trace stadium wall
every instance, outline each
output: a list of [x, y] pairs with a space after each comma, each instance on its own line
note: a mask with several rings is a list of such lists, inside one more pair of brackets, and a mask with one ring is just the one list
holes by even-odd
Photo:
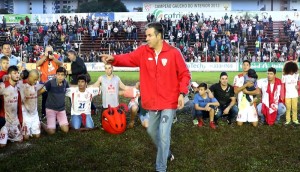
[[[242, 63], [232, 62], [218, 62], [220, 63], [212, 62], [186, 62], [187, 66], [190, 71], [197, 72], [208, 72], [229, 71], [237, 71], [242, 72]], [[251, 64], [251, 68], [257, 70], [255, 71], [264, 72], [270, 67], [272, 67], [276, 68], [276, 70], [281, 72], [283, 68], [284, 64], [284, 62], [252, 62]], [[98, 62], [96, 63], [85, 63], [86, 67], [87, 67], [87, 71], [92, 72], [105, 71], [104, 67], [104, 63]], [[139, 71], [139, 67], [114, 67], [114, 71]], [[25, 68], [29, 70], [34, 69], [36, 69], [36, 63], [26, 63], [26, 64]], [[64, 63], [64, 67], [68, 70], [70, 70], [71, 69], [70, 64], [71, 63]], [[298, 66], [300, 66], [300, 63], [298, 63]]]

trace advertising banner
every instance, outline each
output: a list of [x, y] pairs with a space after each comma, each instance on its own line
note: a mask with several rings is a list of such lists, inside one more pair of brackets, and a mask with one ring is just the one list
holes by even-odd
[[[276, 69], [276, 71], [281, 72], [283, 68], [284, 64], [283, 62], [252, 62], [251, 64], [251, 68], [259, 72], [266, 72], [269, 67], [272, 67]], [[240, 72], [244, 71], [242, 69], [242, 63], [240, 63], [239, 66], [239, 70]], [[300, 64], [300, 63], [298, 63], [298, 67]]]
[[189, 62], [191, 63], [186, 63], [190, 71], [237, 71], [238, 69], [238, 63], [232, 62], [223, 63], [209, 62], [202, 63], [200, 62]]
[[101, 18], [107, 21], [115, 21], [114, 17], [114, 13], [112, 12], [98, 12], [96, 13], [88, 13], [84, 16], [89, 16], [90, 19]]
[[176, 12], [181, 11], [181, 12], [186, 11], [192, 11], [196, 12], [197, 11], [201, 12], [212, 11], [231, 11], [231, 2], [227, 1], [209, 1], [203, 2], [205, 1], [191, 2], [187, 1], [182, 1], [180, 2], [151, 2], [143, 3], [143, 12], [154, 12], [155, 10], [159, 10], [172, 12]]
[[[238, 69], [238, 63], [233, 62], [225, 63], [219, 63], [209, 62], [203, 63], [195, 62], [197, 63], [190, 62], [192, 63], [186, 63], [190, 71], [237, 71]], [[104, 71], [104, 63], [85, 63], [86, 67], [87, 67], [87, 71]], [[114, 71], [139, 71], [139, 68], [137, 67], [114, 67]]]
[[17, 23], [19, 24], [21, 19], [23, 19], [25, 24], [25, 18], [27, 16], [28, 16], [31, 22], [31, 14], [5, 14], [4, 16], [6, 20], [6, 23]]
[[[105, 71], [104, 67], [104, 63], [99, 62], [97, 63], [85, 63], [86, 67], [87, 67], [87, 71]], [[139, 68], [137, 67], [114, 67], [114, 71], [139, 71]]]
[[125, 21], [129, 18], [130, 18], [134, 21], [147, 21], [147, 13], [143, 12], [129, 12], [131, 13], [125, 12], [116, 12], [115, 14], [114, 12], [114, 17], [115, 21]]

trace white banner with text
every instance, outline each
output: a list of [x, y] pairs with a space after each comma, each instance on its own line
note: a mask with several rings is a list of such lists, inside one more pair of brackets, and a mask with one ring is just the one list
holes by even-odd
[[[203, 63], [199, 62], [187, 62], [186, 64], [190, 71], [238, 71], [238, 63], [232, 62], [223, 62], [225, 63], [218, 62], [220, 63], [212, 62], [207, 62]], [[87, 67], [87, 71], [104, 71], [104, 63], [85, 63], [86, 67]], [[139, 67], [114, 67], [114, 71], [139, 71]]]

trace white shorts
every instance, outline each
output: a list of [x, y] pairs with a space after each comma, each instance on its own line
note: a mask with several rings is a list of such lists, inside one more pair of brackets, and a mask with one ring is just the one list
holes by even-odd
[[5, 126], [7, 129], [8, 136], [8, 140], [12, 141], [10, 142], [18, 141], [22, 141], [23, 139], [22, 132], [21, 134], [21, 129], [19, 124], [9, 124], [7, 121], [5, 125]]
[[239, 104], [239, 109], [237, 117], [237, 121], [240, 122], [256, 122], [258, 121], [258, 117], [256, 109], [254, 105], [250, 106], [250, 104], [247, 99], [242, 98], [245, 100], [241, 100], [243, 101]]
[[7, 144], [8, 136], [8, 132], [6, 127], [4, 126], [3, 126], [0, 131], [0, 144], [5, 145]]
[[131, 110], [132, 106], [136, 105], [137, 106], [139, 105], [134, 101], [130, 101], [128, 105], [128, 110]]
[[30, 116], [26, 110], [24, 110], [22, 111], [23, 115], [23, 122], [22, 135], [27, 135], [32, 136], [33, 134], [36, 135], [41, 133], [40, 124], [39, 115], [38, 117], [38, 112], [35, 112], [35, 114], [30, 114]]

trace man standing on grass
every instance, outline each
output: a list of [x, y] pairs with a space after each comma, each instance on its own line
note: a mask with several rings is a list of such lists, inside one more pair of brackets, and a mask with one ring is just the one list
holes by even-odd
[[103, 63], [111, 63], [115, 66], [140, 67], [140, 87], [142, 107], [149, 111], [149, 126], [147, 130], [157, 148], [156, 167], [156, 171], [164, 172], [167, 168], [167, 162], [168, 158], [173, 161], [174, 157], [171, 153], [170, 146], [171, 128], [176, 109], [182, 109], [184, 105], [184, 97], [188, 92], [188, 87], [190, 83], [191, 76], [183, 57], [179, 50], [170, 45], [164, 41], [163, 36], [164, 35], [163, 26], [159, 23], [149, 23], [146, 27], [146, 37], [147, 45], [143, 45], [141, 46], [131, 53], [113, 56], [105, 54], [101, 55]]
[[279, 123], [280, 121], [280, 117], [286, 112], [286, 108], [282, 101], [282, 97], [280, 95], [282, 87], [281, 85], [281, 81], [280, 79], [276, 77], [276, 69], [272, 67], [270, 67], [267, 72], [267, 78], [265, 78], [258, 80], [258, 87], [261, 91], [262, 96], [260, 105], [258, 103], [257, 110], [259, 116], [260, 116], [262, 124], [263, 122], [264, 124], [265, 120], [268, 125], [272, 125], [275, 123]]
[[238, 94], [238, 107], [239, 109], [237, 119], [237, 125], [241, 126], [245, 122], [251, 122], [253, 126], [257, 127], [258, 123], [258, 118], [256, 110], [254, 104], [251, 105], [249, 101], [246, 98], [246, 94], [249, 94], [252, 101], [253, 101], [253, 95], [255, 95], [260, 94], [260, 90], [257, 88], [253, 91], [247, 91], [246, 87], [251, 87], [254, 85], [253, 82], [246, 82], [244, 85], [244, 75], [247, 75], [248, 70], [250, 69], [251, 63], [249, 60], [244, 60], [242, 64], [243, 72], [240, 74], [235, 76], [234, 79], [234, 85], [233, 83], [235, 95], [236, 94]]
[[75, 85], [79, 82], [77, 82], [77, 78], [79, 75], [86, 74], [87, 74], [87, 70], [84, 61], [79, 57], [78, 56], [76, 51], [71, 49], [71, 50], [68, 51], [68, 57], [71, 62], [71, 69], [72, 70], [68, 71], [69, 76], [71, 76], [71, 79], [70, 84]]

